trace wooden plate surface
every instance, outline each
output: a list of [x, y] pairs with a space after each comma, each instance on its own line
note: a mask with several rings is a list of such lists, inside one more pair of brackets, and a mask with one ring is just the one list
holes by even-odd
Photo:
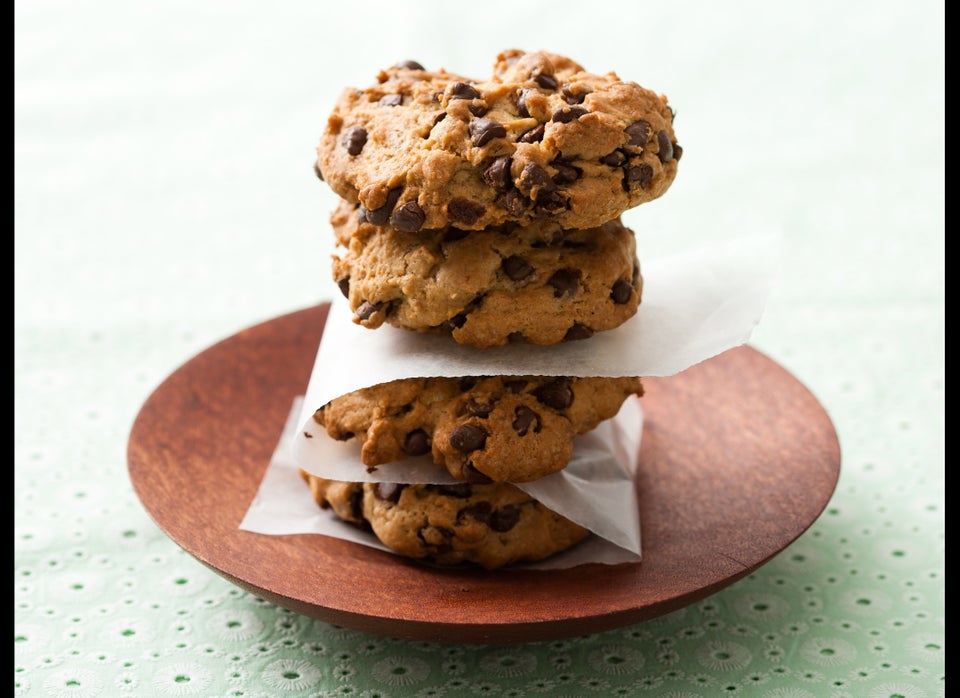
[[644, 378], [644, 422], [637, 484], [644, 556], [641, 564], [595, 565], [553, 571], [438, 569], [347, 541], [315, 535], [268, 536], [242, 531], [238, 527], [260, 483], [295, 396], [304, 394], [329, 308], [324, 303], [253, 326], [210, 347], [176, 370], [147, 399], [134, 421], [128, 444], [128, 470], [134, 489], [150, 517], [176, 543], [201, 562], [249, 592], [298, 613], [349, 628], [408, 639], [472, 643], [506, 643], [545, 640], [604, 631], [656, 617], [706, 597], [748, 574], [789, 545], [819, 517], [835, 490], [840, 468], [840, 447], [832, 422], [818, 400], [784, 368], [749, 346], [738, 347], [668, 378]]

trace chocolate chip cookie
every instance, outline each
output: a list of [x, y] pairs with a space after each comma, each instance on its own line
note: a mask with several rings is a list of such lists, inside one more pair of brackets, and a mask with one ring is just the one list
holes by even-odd
[[589, 230], [564, 230], [552, 222], [536, 222], [520, 229], [510, 225], [479, 231], [447, 230], [411, 233], [387, 225], [375, 226], [358, 218], [356, 206], [343, 202], [331, 218], [338, 239], [347, 251], [333, 260], [333, 277], [350, 303], [356, 324], [375, 329], [384, 323], [416, 331], [449, 334], [460, 344], [488, 347], [517, 342], [545, 345], [590, 337], [595, 333], [616, 328], [635, 314], [641, 297], [642, 281], [633, 232], [615, 220]]
[[571, 59], [551, 53], [508, 50], [498, 56], [491, 79], [481, 82], [441, 70], [431, 71], [411, 61], [381, 71], [372, 87], [344, 90], [329, 117], [317, 149], [316, 173], [341, 197], [360, 206], [366, 220], [375, 225], [387, 223], [403, 231], [436, 230], [450, 225], [463, 229], [481, 229], [510, 222], [526, 225], [535, 220], [552, 220], [564, 228], [594, 228], [620, 215], [625, 210], [661, 196], [673, 182], [682, 152], [673, 130], [674, 114], [665, 97], [612, 73], [592, 74]]
[[372, 531], [381, 542], [398, 554], [443, 565], [473, 563], [488, 569], [496, 569], [512, 563], [542, 560], [575, 544], [590, 535], [588, 530], [548, 509], [518, 488], [508, 484], [409, 485], [382, 483], [354, 483], [323, 479], [301, 471], [318, 506], [331, 509], [341, 519]]
[[434, 377], [401, 379], [355, 391], [334, 399], [314, 412], [313, 419], [337, 440], [358, 439], [361, 443], [361, 462], [370, 468], [407, 457], [429, 454], [459, 480], [472, 483], [528, 482], [564, 469], [572, 456], [574, 436], [590, 431], [602, 421], [614, 417], [628, 396], [644, 394], [638, 377], [613, 377], [493, 376], [457, 378]]

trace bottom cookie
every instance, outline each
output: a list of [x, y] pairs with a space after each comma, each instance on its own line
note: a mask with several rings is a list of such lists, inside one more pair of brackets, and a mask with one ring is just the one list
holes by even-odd
[[572, 546], [589, 536], [588, 530], [550, 510], [518, 488], [507, 483], [487, 484], [461, 483], [450, 485], [342, 482], [318, 477], [301, 470], [301, 474], [310, 487], [313, 498], [321, 508], [330, 509], [341, 519], [371, 531], [387, 547], [401, 555], [442, 565], [472, 563], [489, 570], [515, 563], [543, 560]]

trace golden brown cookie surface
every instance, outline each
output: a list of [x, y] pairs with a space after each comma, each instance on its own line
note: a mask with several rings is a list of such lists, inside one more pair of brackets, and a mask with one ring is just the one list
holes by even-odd
[[379, 72], [375, 86], [344, 90], [327, 122], [317, 149], [317, 172], [341, 198], [360, 204], [369, 223], [386, 224], [411, 232], [455, 226], [475, 230], [510, 222], [525, 225], [534, 220], [553, 220], [565, 228], [593, 228], [620, 215], [623, 211], [661, 196], [673, 181], [682, 151], [673, 131], [673, 113], [665, 97], [611, 73], [591, 74], [569, 58], [549, 53], [512, 50], [499, 54], [490, 80], [479, 81], [409, 63]]
[[479, 483], [502, 482], [528, 482], [564, 469], [572, 456], [574, 435], [589, 432], [603, 420], [614, 417], [628, 396], [643, 394], [640, 378], [524, 376], [497, 376], [458, 378], [408, 378], [373, 386], [336, 398], [316, 411], [313, 418], [336, 440], [358, 439], [361, 444], [361, 461], [369, 467], [427, 453], [460, 481]]
[[642, 283], [634, 236], [618, 219], [587, 230], [564, 230], [553, 222], [537, 222], [522, 228], [508, 226], [480, 231], [457, 230], [405, 232], [388, 225], [376, 226], [360, 220], [355, 207], [343, 202], [331, 218], [339, 242], [347, 249], [333, 259], [332, 274], [350, 303], [355, 322], [371, 329], [386, 324], [417, 331], [450, 334], [457, 343], [485, 348], [519, 341], [543, 346], [587, 337], [619, 326], [635, 314], [641, 298]]
[[383, 544], [402, 555], [446, 565], [468, 562], [492, 569], [519, 562], [541, 560], [568, 548], [587, 537], [590, 531], [548, 509], [518, 488], [508, 484], [409, 485], [385, 483], [356, 483], [328, 480], [302, 472], [318, 505], [324, 508], [331, 508], [338, 517], [372, 531]]

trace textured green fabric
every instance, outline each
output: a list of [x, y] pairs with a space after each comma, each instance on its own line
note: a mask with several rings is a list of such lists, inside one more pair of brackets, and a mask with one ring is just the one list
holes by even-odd
[[[373, 3], [17, 2], [16, 97], [14, 455], [14, 696], [579, 696], [928, 698], [944, 695], [944, 506], [943, 7], [938, 3], [664, 3], [662, 7], [617, 1], [574, 12], [573, 5], [421, 3], [407, 7]], [[501, 646], [420, 643], [371, 635], [310, 620], [249, 595], [183, 552], [153, 524], [133, 492], [126, 472], [126, 441], [139, 406], [165, 377], [206, 346], [257, 322], [331, 298], [336, 291], [329, 274], [331, 193], [312, 176], [312, 150], [339, 89], [368, 83], [379, 68], [405, 58], [481, 78], [499, 50], [513, 46], [566, 53], [596, 73], [611, 70], [670, 96], [684, 153], [677, 181], [663, 198], [628, 213], [641, 258], [693, 248], [704, 241], [761, 233], [781, 236], [784, 254], [767, 310], [751, 343], [787, 368], [819, 397], [836, 425], [842, 451], [841, 480], [826, 512], [799, 540], [752, 575], [704, 600], [655, 620], [585, 637]]]

